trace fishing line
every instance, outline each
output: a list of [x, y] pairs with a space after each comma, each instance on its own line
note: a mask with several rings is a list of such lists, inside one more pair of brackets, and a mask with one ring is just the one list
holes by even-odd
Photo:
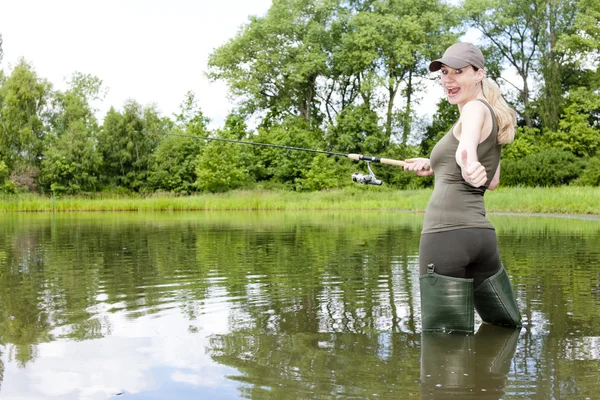
[[138, 133], [151, 134], [161, 136], [174, 136], [205, 140], [210, 141], [217, 141], [250, 145], [285, 149], [290, 150], [318, 153], [336, 156], [347, 157], [347, 154], [340, 153], [321, 150], [312, 149], [280, 145], [265, 143], [244, 141], [238, 140], [219, 138], [198, 136], [181, 134], [167, 133], [154, 133], [140, 132]]
[[325, 154], [335, 156], [344, 157], [359, 161], [366, 161], [369, 172], [369, 174], [354, 173], [352, 176], [353, 181], [364, 184], [381, 185], [382, 181], [375, 176], [370, 166], [371, 162], [379, 163], [403, 167], [407, 163], [404, 161], [352, 153], [348, 154], [343, 153], [320, 150], [289, 146], [238, 140], [191, 135], [170, 133], [157, 133], [136, 131], [139, 133], [161, 136], [172, 136], [211, 141], [216, 141], [257, 146], [276, 148], [289, 150]]

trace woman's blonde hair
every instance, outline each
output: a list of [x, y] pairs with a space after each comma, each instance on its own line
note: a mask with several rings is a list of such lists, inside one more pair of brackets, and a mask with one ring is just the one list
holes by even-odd
[[514, 140], [516, 120], [516, 113], [507, 103], [502, 96], [500, 89], [491, 79], [484, 77], [482, 81], [482, 92], [488, 102], [495, 112], [498, 124], [498, 135], [497, 140], [499, 144], [505, 144], [510, 143]]

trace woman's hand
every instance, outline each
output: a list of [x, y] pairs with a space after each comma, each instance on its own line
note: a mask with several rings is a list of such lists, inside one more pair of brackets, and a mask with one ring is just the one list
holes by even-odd
[[468, 157], [466, 148], [461, 151], [461, 164], [462, 176], [465, 181], [471, 185], [475, 187], [479, 187], [484, 185], [488, 180], [486, 171], [484, 166], [479, 162], [473, 162], [469, 163], [467, 159]]
[[411, 171], [420, 176], [428, 176], [433, 174], [435, 172], [431, 168], [430, 164], [430, 160], [427, 158], [411, 158], [405, 160], [406, 164], [403, 167], [405, 171]]

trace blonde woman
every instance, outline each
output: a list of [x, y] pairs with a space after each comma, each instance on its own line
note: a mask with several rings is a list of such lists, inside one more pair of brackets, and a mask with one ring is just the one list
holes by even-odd
[[404, 169], [423, 177], [435, 173], [434, 189], [424, 219], [420, 245], [420, 274], [422, 325], [424, 331], [456, 331], [472, 333], [474, 329], [474, 307], [484, 322], [515, 327], [521, 327], [521, 318], [508, 276], [500, 260], [494, 227], [485, 216], [484, 193], [497, 187], [500, 177], [500, 157], [502, 144], [509, 143], [514, 139], [515, 113], [505, 102], [498, 87], [485, 76], [484, 57], [480, 49], [470, 43], [455, 43], [446, 50], [442, 58], [432, 61], [429, 67], [431, 72], [440, 71], [442, 84], [449, 102], [458, 106], [460, 117], [451, 129], [434, 147], [429, 158], [408, 159]]

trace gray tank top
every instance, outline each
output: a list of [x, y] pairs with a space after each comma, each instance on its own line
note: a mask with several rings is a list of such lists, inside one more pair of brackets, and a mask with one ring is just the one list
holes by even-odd
[[492, 116], [493, 125], [490, 135], [478, 145], [477, 152], [479, 162], [485, 167], [489, 179], [483, 187], [475, 188], [463, 180], [460, 168], [455, 157], [459, 142], [453, 134], [451, 129], [434, 147], [430, 156], [430, 162], [435, 174], [434, 189], [425, 214], [422, 233], [429, 233], [468, 228], [482, 228], [495, 229], [486, 217], [484, 201], [484, 194], [495, 173], [500, 161], [501, 145], [497, 143], [498, 126], [495, 114], [491, 106], [487, 102], [480, 100], [489, 108]]

